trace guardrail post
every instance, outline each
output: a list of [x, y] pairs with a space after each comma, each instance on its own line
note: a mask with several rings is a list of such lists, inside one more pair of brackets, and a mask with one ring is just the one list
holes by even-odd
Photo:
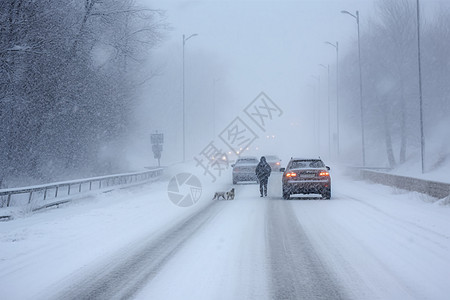
[[71, 186], [69, 183], [68, 188], [68, 195], [70, 195]]
[[58, 187], [59, 189], [58, 185], [55, 190], [55, 198], [57, 198], [58, 194]]
[[81, 189], [82, 183], [80, 183], [79, 186], [79, 193], [81, 193]]
[[46, 200], [47, 190], [47, 188], [45, 188], [44, 192], [44, 196], [43, 200]]
[[28, 204], [32, 203], [31, 202], [32, 196], [33, 191], [30, 191]]
[[10, 206], [11, 194], [8, 194], [7, 205], [8, 208]]
[[91, 192], [92, 188], [92, 181], [90, 181], [89, 184], [89, 189]]

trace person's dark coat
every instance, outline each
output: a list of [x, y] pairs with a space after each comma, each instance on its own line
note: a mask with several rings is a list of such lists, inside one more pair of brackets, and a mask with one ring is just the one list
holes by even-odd
[[262, 156], [256, 168], [256, 175], [259, 181], [267, 181], [271, 173], [271, 169], [270, 165], [266, 162], [266, 160], [264, 156]]

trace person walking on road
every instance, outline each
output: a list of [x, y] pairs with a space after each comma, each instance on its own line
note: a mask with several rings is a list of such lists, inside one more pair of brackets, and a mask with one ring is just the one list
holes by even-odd
[[262, 156], [256, 168], [256, 175], [258, 179], [260, 186], [260, 197], [267, 196], [267, 189], [268, 179], [271, 173], [271, 169], [270, 165], [266, 162], [266, 157]]

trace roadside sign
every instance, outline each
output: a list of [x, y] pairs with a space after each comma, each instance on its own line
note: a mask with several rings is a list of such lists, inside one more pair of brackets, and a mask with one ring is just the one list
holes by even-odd
[[151, 134], [151, 142], [153, 145], [158, 144], [163, 144], [164, 142], [164, 137], [163, 133], [154, 133], [156, 134]]

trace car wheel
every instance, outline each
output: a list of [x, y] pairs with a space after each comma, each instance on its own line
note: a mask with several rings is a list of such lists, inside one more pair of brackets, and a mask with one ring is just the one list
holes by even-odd
[[288, 187], [285, 187], [284, 183], [282, 186], [282, 198], [285, 200], [289, 200], [290, 196], [290, 191]]
[[331, 197], [331, 189], [326, 190], [323, 194], [322, 192], [322, 198], [325, 199], [330, 199]]

